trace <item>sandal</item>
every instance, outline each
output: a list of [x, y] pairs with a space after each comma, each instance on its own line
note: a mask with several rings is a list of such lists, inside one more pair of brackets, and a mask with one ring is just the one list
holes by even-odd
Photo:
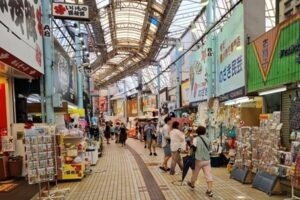
[[208, 191], [207, 189], [206, 194], [207, 196], [212, 197], [213, 197], [213, 192], [212, 191]]
[[187, 184], [193, 191], [195, 187], [191, 182], [187, 182]]

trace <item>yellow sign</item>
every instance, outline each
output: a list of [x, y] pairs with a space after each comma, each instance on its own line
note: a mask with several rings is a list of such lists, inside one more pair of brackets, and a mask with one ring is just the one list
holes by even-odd
[[189, 95], [190, 81], [187, 81], [181, 84], [181, 102], [182, 106], [189, 106]]
[[77, 108], [75, 109], [70, 109], [68, 110], [69, 114], [78, 114], [80, 118], [81, 117], [84, 117], [85, 115], [85, 110], [82, 108]]

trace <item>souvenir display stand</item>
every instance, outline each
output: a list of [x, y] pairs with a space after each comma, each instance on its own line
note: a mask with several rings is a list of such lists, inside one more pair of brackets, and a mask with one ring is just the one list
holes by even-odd
[[280, 154], [280, 133], [282, 126], [280, 122], [280, 112], [276, 112], [272, 114], [272, 119], [265, 119], [261, 120], [261, 123], [259, 135], [256, 136], [256, 143], [253, 143], [253, 161], [253, 169], [257, 171], [255, 178], [254, 178], [252, 186], [265, 192], [270, 195], [275, 194], [281, 193], [280, 183], [279, 178], [279, 172], [280, 158], [278, 157]]
[[[39, 184], [39, 199], [61, 199], [65, 198], [66, 194], [69, 190], [68, 188], [61, 190], [56, 189], [50, 192], [50, 182], [55, 182], [57, 187], [57, 154], [56, 149], [55, 126], [46, 126], [42, 127], [34, 127], [29, 129], [25, 129], [25, 157], [27, 173], [28, 181], [29, 184]], [[46, 184], [47, 191], [43, 191], [42, 184]]]
[[236, 139], [237, 150], [236, 153], [235, 164], [230, 176], [231, 178], [241, 182], [242, 183], [252, 183], [252, 181], [253, 177], [251, 172], [252, 164], [252, 146], [251, 144], [253, 139], [252, 136], [252, 131], [258, 131], [258, 128], [244, 127], [238, 129]]
[[83, 155], [86, 151], [86, 145], [85, 138], [82, 132], [77, 129], [67, 130], [61, 130], [59, 134], [58, 136], [57, 134], [58, 142], [58, 180], [68, 180], [81, 179], [84, 177], [85, 173], [85, 160], [83, 156]]

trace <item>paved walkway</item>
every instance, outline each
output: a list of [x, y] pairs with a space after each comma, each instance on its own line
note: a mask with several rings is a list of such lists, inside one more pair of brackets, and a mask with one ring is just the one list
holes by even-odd
[[[214, 180], [214, 185], [213, 189], [214, 193], [214, 198], [209, 198], [205, 196], [206, 187], [203, 175], [201, 171], [195, 190], [191, 191], [184, 182], [183, 186], [179, 181], [182, 175], [179, 173], [173, 176], [163, 172], [158, 168], [163, 157], [162, 149], [158, 148], [158, 157], [148, 156], [148, 151], [143, 147], [143, 143], [133, 139], [128, 139], [128, 147], [123, 147], [113, 143], [105, 147], [104, 155], [99, 160], [97, 166], [93, 167], [93, 173], [85, 178], [81, 181], [62, 183], [58, 184], [60, 188], [70, 187], [72, 189], [67, 199], [74, 200], [142, 200], [146, 199], [153, 200], [184, 200], [199, 199], [204, 200], [208, 199], [219, 200], [232, 200], [236, 199], [243, 200], [266, 200], [268, 199], [281, 200], [285, 198], [281, 196], [274, 196], [270, 197], [264, 193], [250, 187], [250, 185], [243, 185], [236, 181], [229, 179], [229, 175], [224, 168], [213, 168]], [[191, 172], [189, 172], [185, 180], [190, 180]]]

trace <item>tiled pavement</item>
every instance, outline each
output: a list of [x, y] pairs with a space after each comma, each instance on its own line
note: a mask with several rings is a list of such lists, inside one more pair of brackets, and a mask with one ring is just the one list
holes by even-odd
[[[123, 147], [113, 143], [105, 147], [104, 155], [99, 160], [97, 166], [93, 167], [93, 173], [80, 181], [60, 183], [59, 188], [71, 187], [71, 190], [67, 199], [74, 200], [142, 200], [146, 199], [157, 200], [163, 200], [164, 198], [168, 200], [188, 200], [199, 199], [204, 200], [208, 199], [219, 200], [272, 200], [283, 200], [284, 196], [274, 196], [270, 197], [264, 193], [250, 187], [250, 185], [243, 185], [236, 181], [229, 179], [229, 175], [225, 169], [221, 168], [213, 168], [214, 180], [214, 184], [213, 188], [214, 194], [214, 198], [209, 198], [204, 195], [206, 188], [204, 177], [201, 171], [196, 187], [193, 192], [187, 187], [185, 182], [181, 186], [181, 174], [177, 174], [172, 176], [157, 169], [163, 157], [163, 151], [158, 147], [158, 157], [149, 156], [147, 150], [143, 148], [143, 143], [133, 139], [128, 139], [127, 144], [131, 148]], [[158, 195], [153, 195], [156, 189], [160, 189], [165, 198]], [[185, 180], [190, 180], [191, 172], [189, 172]], [[152, 177], [155, 180], [151, 181]]]

